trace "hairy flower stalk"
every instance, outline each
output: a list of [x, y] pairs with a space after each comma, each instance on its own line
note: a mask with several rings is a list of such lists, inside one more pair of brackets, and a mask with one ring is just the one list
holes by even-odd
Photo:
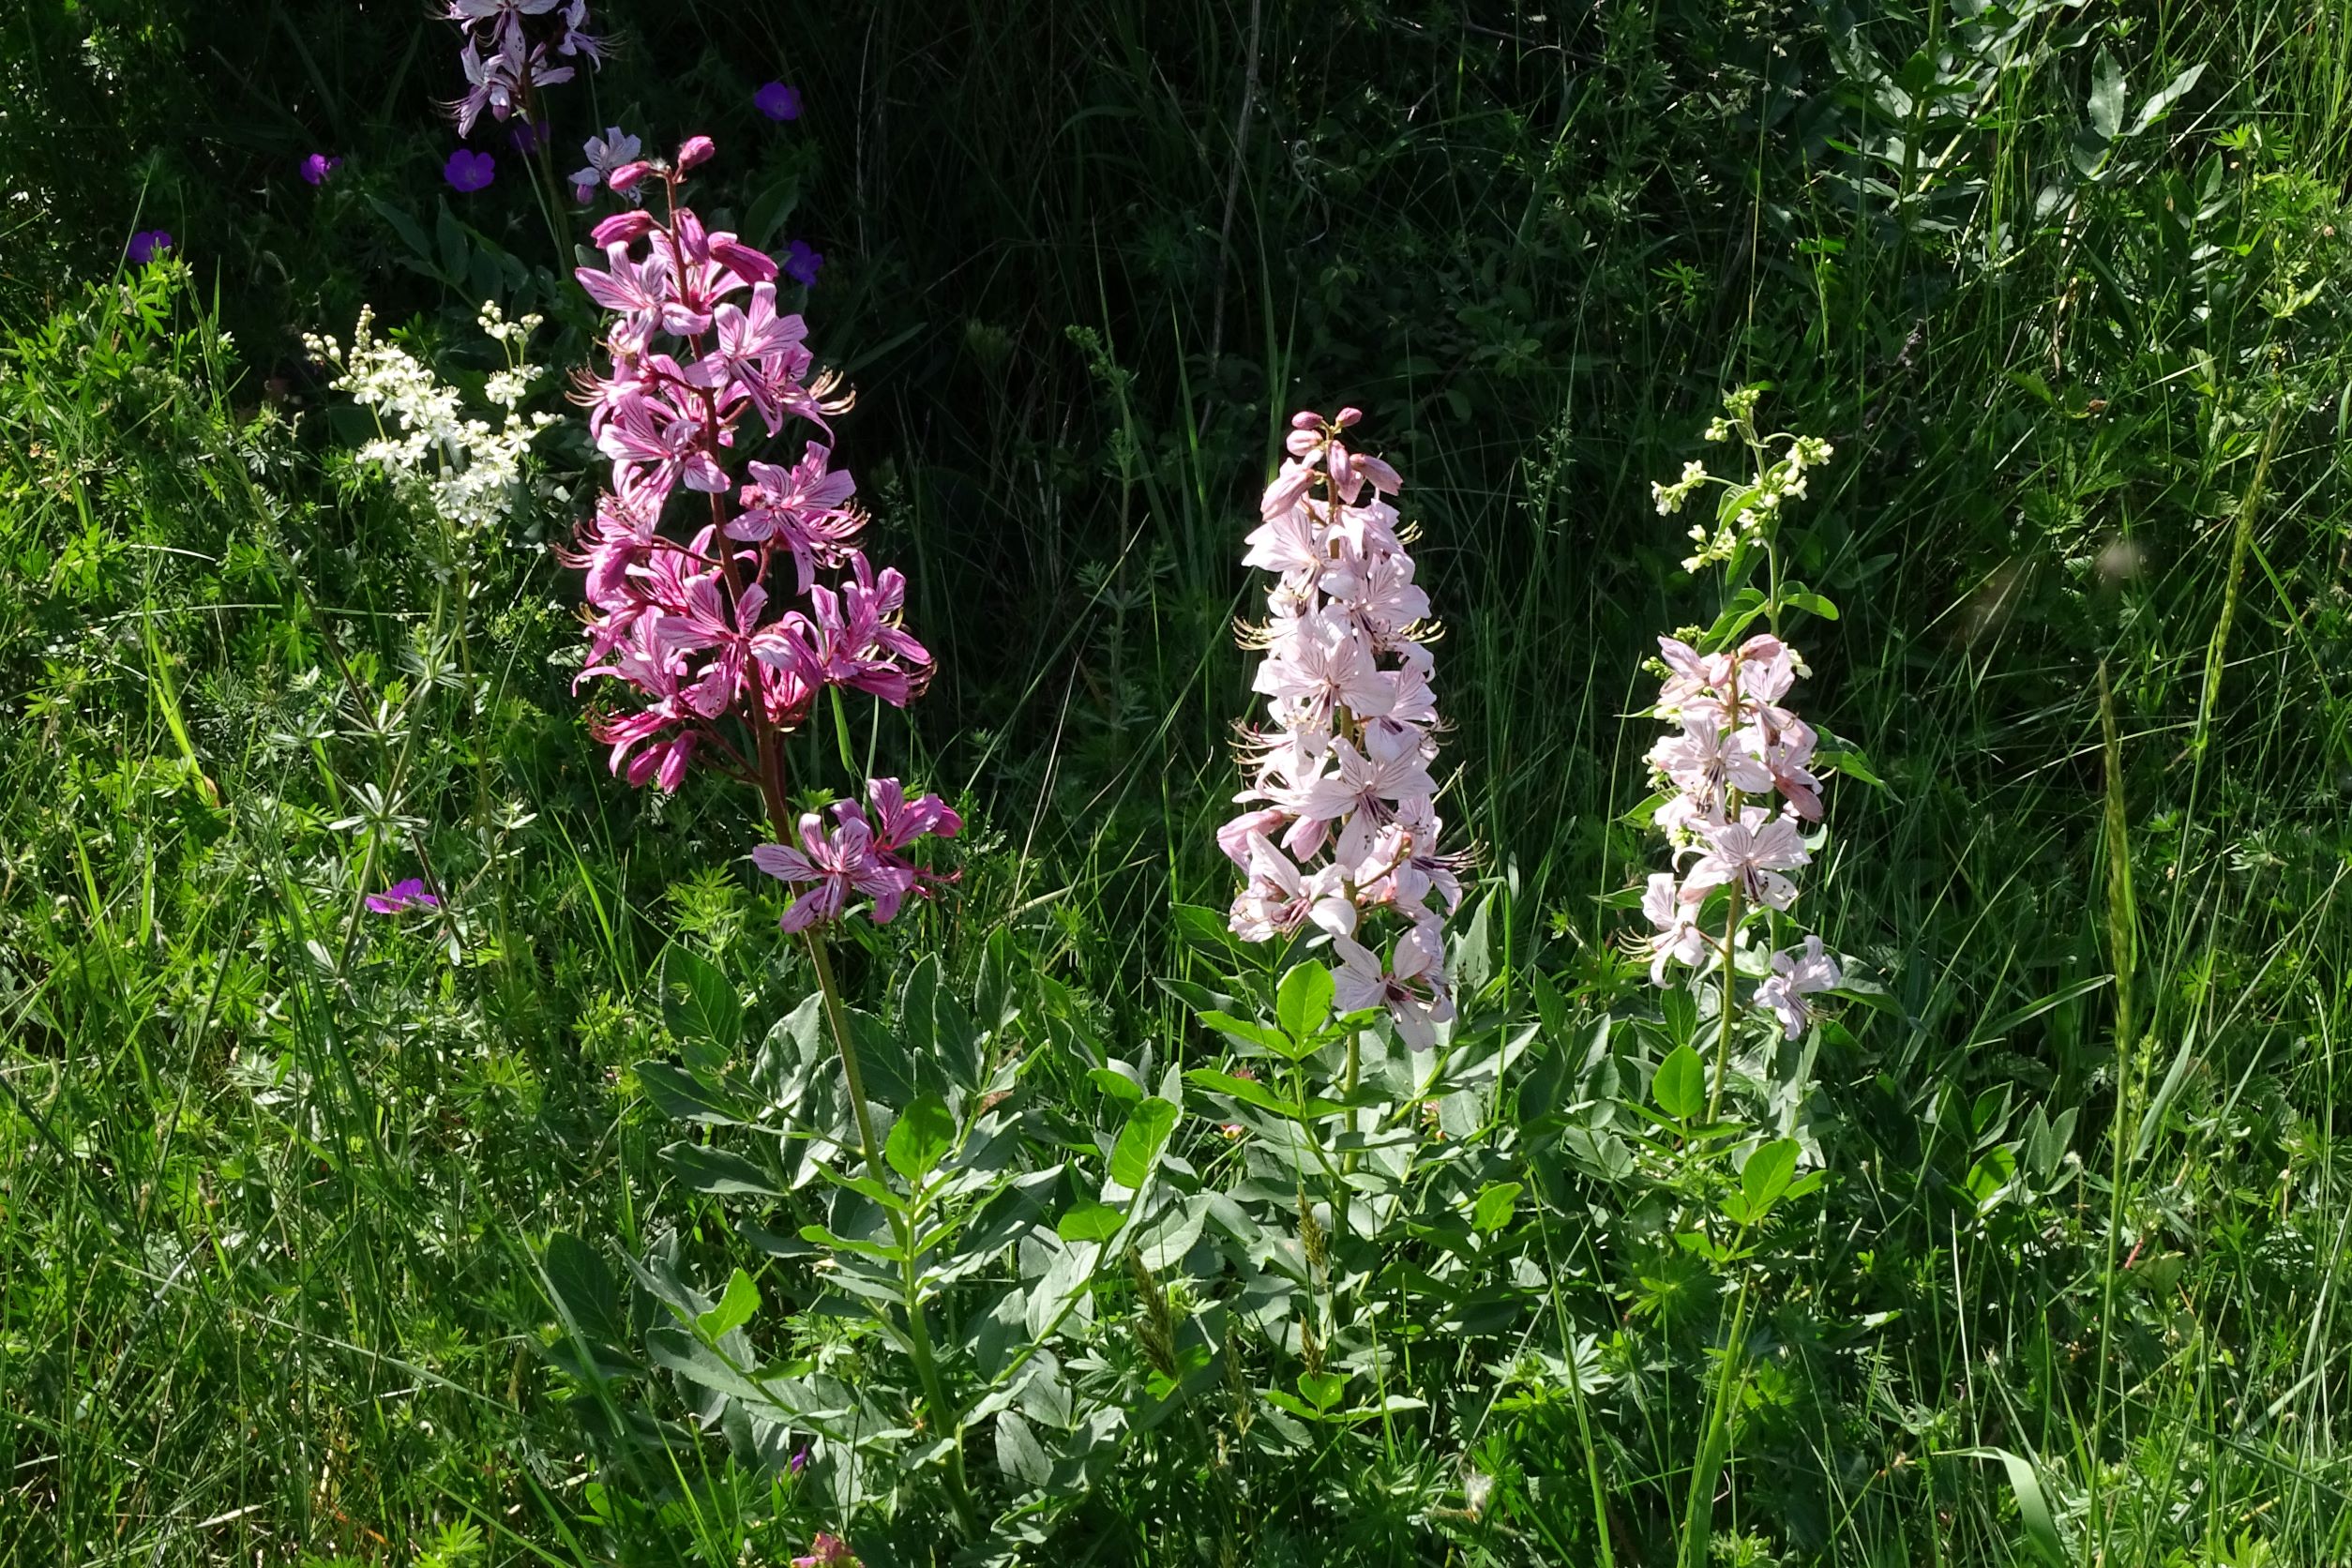
[[1463, 855], [1441, 852], [1431, 766], [1437, 755], [1430, 612], [1392, 501], [1402, 482], [1389, 463], [1350, 450], [1342, 437], [1362, 416], [1351, 407], [1330, 418], [1310, 410], [1292, 415], [1283, 465], [1262, 496], [1260, 525], [1249, 535], [1244, 564], [1274, 574], [1265, 626], [1244, 631], [1244, 644], [1264, 650], [1252, 687], [1267, 698], [1272, 728], [1244, 731], [1249, 787], [1235, 798], [1247, 808], [1218, 831], [1219, 845], [1247, 878], [1230, 911], [1230, 928], [1253, 942], [1286, 938], [1312, 925], [1326, 937], [1336, 959], [1335, 1003], [1343, 1013], [1384, 1009], [1413, 1049], [1427, 1049], [1455, 1011], [1444, 960], [1442, 921], [1460, 905]]
[[[1636, 945], [1655, 986], [1668, 985], [1670, 968], [1720, 969], [1722, 1025], [1709, 1105], [1711, 1119], [1721, 1100], [1737, 1018], [1739, 960], [1753, 921], [1775, 922], [1791, 908], [1800, 891], [1789, 875], [1811, 863], [1803, 827], [1822, 821], [1821, 780], [1815, 775], [1818, 732], [1783, 703], [1806, 668], [1795, 649], [1768, 630], [1710, 653], [1674, 636], [1658, 640], [1666, 674], [1651, 712], [1674, 731], [1653, 745], [1646, 759], [1664, 797], [1651, 818], [1672, 851], [1678, 869], [1651, 875], [1641, 905], [1652, 929]], [[1690, 531], [1700, 550], [1683, 565], [1694, 573], [1715, 564], [1745, 576], [1760, 553], [1771, 583], [1760, 611], [1777, 624], [1785, 589], [1779, 579], [1775, 532], [1785, 500], [1804, 495], [1804, 473], [1830, 459], [1829, 444], [1811, 437], [1770, 438], [1787, 444], [1778, 453], [1753, 429], [1754, 391], [1728, 397], [1725, 415], [1709, 426], [1710, 440], [1740, 434], [1756, 459], [1756, 474], [1745, 481], [1721, 480], [1692, 461], [1675, 484], [1651, 487], [1661, 514], [1676, 512], [1702, 485], [1722, 484], [1727, 493], [1717, 525]], [[1814, 935], [1801, 948], [1773, 952], [1749, 1003], [1772, 1014], [1787, 1039], [1801, 1036], [1815, 1018], [1815, 998], [1844, 984], [1839, 965]], [[1719, 919], [1705, 913], [1718, 889], [1722, 892]]]
[[[661, 215], [641, 207], [604, 219], [592, 234], [606, 265], [577, 269], [579, 282], [606, 312], [606, 365], [580, 392], [598, 450], [611, 461], [611, 483], [563, 557], [583, 572], [590, 656], [579, 681], [600, 680], [626, 703], [591, 718], [614, 774], [671, 792], [698, 765], [758, 789], [774, 839], [752, 850], [755, 866], [798, 891], [781, 924], [805, 942], [839, 1056], [868, 1177], [887, 1182], [852, 1035], [822, 933], [860, 906], [879, 925], [945, 880], [912, 858], [919, 839], [956, 835], [961, 819], [934, 794], [910, 799], [897, 778], [869, 779], [865, 797], [796, 817], [790, 807], [782, 741], [834, 693], [852, 688], [901, 708], [927, 686], [933, 659], [901, 623], [908, 584], [896, 567], [875, 568], [856, 544], [865, 523], [849, 473], [831, 466], [829, 416], [847, 408], [829, 377], [814, 376], [802, 317], [776, 309], [777, 262], [728, 233], [711, 231], [678, 199], [687, 173], [715, 154], [710, 139], [694, 136], [669, 161], [623, 161], [604, 175], [609, 189], [626, 194], [657, 181], [666, 198]], [[924, 1308], [911, 1289], [905, 1305], [910, 1344], [932, 1413], [942, 1430], [960, 1431], [961, 1418], [943, 1394]], [[820, 432], [792, 461], [731, 463], [737, 452], [799, 421]], [[979, 1531], [957, 1446], [948, 1454], [950, 1496], [968, 1535]], [[890, 1211], [902, 1251], [912, 1256], [905, 1214]], [[682, 537], [665, 528], [673, 500], [683, 505]]]

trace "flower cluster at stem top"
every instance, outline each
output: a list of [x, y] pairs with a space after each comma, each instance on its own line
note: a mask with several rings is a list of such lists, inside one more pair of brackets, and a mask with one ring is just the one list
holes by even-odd
[[331, 336], [305, 335], [309, 350], [340, 372], [330, 384], [375, 415], [379, 434], [357, 451], [358, 461], [380, 466], [400, 483], [414, 486], [438, 514], [463, 533], [484, 533], [506, 517], [533, 440], [557, 420], [550, 413], [521, 414], [520, 405], [543, 373], [528, 362], [525, 344], [541, 322], [535, 314], [508, 322], [494, 303], [485, 301], [477, 317], [484, 333], [504, 347], [508, 364], [485, 381], [485, 396], [501, 410], [496, 425], [467, 413], [457, 391], [396, 343], [374, 337], [372, 309], [362, 307], [348, 352]]
[[[584, 572], [590, 654], [580, 681], [602, 678], [632, 704], [591, 718], [615, 773], [673, 792], [696, 761], [761, 789], [778, 836], [788, 831], [780, 738], [807, 721], [822, 693], [847, 688], [903, 708], [930, 680], [933, 658], [901, 623], [908, 583], [895, 567], [875, 568], [856, 544], [865, 525], [851, 474], [832, 466], [829, 445], [812, 439], [791, 464], [748, 460], [742, 479], [728, 465], [753, 426], [774, 438], [800, 420], [830, 439], [829, 417], [848, 405], [814, 369], [802, 317], [776, 309], [777, 262], [726, 232], [712, 232], [677, 197], [686, 173], [714, 155], [709, 138], [692, 137], [670, 162], [629, 161], [605, 176], [616, 191], [656, 181], [666, 194], [665, 216], [631, 209], [603, 220], [593, 233], [606, 265], [577, 269], [580, 283], [606, 312], [607, 368], [582, 384], [590, 430], [613, 476], [565, 558]], [[798, 846], [765, 844], [754, 857], [762, 869], [805, 891], [785, 918], [793, 930], [843, 915], [852, 896], [868, 897], [876, 922], [891, 920], [909, 894], [929, 891], [905, 852], [918, 837], [954, 835], [960, 822], [935, 795], [910, 802], [896, 779], [872, 779], [866, 807], [845, 802], [797, 820]], [[661, 530], [671, 501], [701, 499], [683, 540]]]
[[[1431, 766], [1438, 753], [1429, 610], [1393, 504], [1402, 480], [1386, 461], [1351, 450], [1342, 437], [1362, 416], [1350, 407], [1329, 418], [1308, 410], [1291, 417], [1285, 461], [1262, 497], [1260, 524], [1248, 536], [1244, 564], [1275, 574], [1265, 625], [1245, 633], [1245, 642], [1264, 649], [1252, 688], [1267, 698], [1272, 727], [1244, 731], [1248, 788], [1235, 798], [1247, 808], [1218, 831], [1219, 845], [1247, 877], [1229, 914], [1232, 930], [1257, 942], [1319, 927], [1337, 956], [1336, 1003], [1345, 1012], [1385, 1008], [1410, 1045], [1425, 1049], [1455, 1011], [1443, 954], [1442, 919], [1460, 905], [1463, 856], [1441, 852]], [[1391, 945], [1367, 922], [1378, 914], [1399, 927]]]
[[594, 68], [602, 65], [602, 40], [587, 32], [587, 0], [446, 0], [445, 19], [459, 25], [465, 35], [460, 58], [469, 89], [453, 106], [460, 136], [469, 135], [484, 112], [502, 122], [519, 109], [527, 109], [534, 89], [570, 81], [576, 70], [570, 60], [586, 59]]
[[1679, 513], [1696, 492], [1711, 483], [1726, 487], [1715, 524], [1695, 523], [1688, 534], [1697, 548], [1681, 565], [1693, 573], [1729, 562], [1741, 543], [1758, 543], [1787, 502], [1806, 497], [1808, 472], [1825, 465], [1834, 453], [1831, 444], [1817, 437], [1803, 435], [1759, 435], [1753, 421], [1758, 390], [1747, 387], [1726, 395], [1724, 415], [1711, 421], [1703, 433], [1711, 443], [1741, 438], [1755, 460], [1756, 473], [1745, 480], [1732, 480], [1711, 474], [1701, 460], [1687, 461], [1676, 482], [1651, 485], [1656, 510], [1662, 517]]

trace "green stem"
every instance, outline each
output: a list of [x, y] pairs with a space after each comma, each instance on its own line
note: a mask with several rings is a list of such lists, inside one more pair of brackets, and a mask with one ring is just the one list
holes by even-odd
[[1729, 910], [1725, 931], [1722, 972], [1721, 1028], [1707, 1113], [1709, 1123], [1715, 1122], [1725, 1086], [1736, 1023], [1736, 971], [1734, 959], [1736, 937], [1745, 912], [1743, 906], [1743, 888], [1736, 882], [1731, 885]]
[[[960, 1529], [968, 1539], [977, 1540], [984, 1532], [968, 1484], [962, 1452], [961, 1417], [947, 1399], [920, 1296], [912, 1214], [893, 1209], [889, 1212], [901, 1262], [902, 1294], [912, 1356], [929, 1410], [946, 1440], [948, 1491]], [[812, 930], [803, 934], [817, 978], [852, 1104], [867, 1175], [877, 1183], [887, 1184], [847, 1016], [822, 940]]]

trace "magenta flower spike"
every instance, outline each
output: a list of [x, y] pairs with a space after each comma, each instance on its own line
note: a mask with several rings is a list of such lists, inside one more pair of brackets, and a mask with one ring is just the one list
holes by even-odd
[[1408, 1046], [1427, 1049], [1455, 1013], [1443, 952], [1443, 918], [1460, 906], [1465, 856], [1441, 851], [1434, 774], [1439, 721], [1432, 687], [1429, 610], [1391, 501], [1402, 480], [1387, 461], [1350, 450], [1342, 438], [1363, 416], [1350, 407], [1329, 418], [1309, 410], [1291, 416], [1284, 461], [1261, 498], [1259, 525], [1248, 535], [1244, 564], [1274, 575], [1266, 625], [1246, 640], [1264, 652], [1251, 688], [1266, 699], [1273, 727], [1249, 733], [1243, 749], [1251, 785], [1236, 798], [1246, 808], [1218, 832], [1218, 846], [1247, 876], [1229, 913], [1230, 929], [1248, 942], [1284, 940], [1311, 927], [1323, 935], [1339, 962], [1334, 977], [1341, 1011], [1384, 1010]]
[[429, 891], [421, 878], [409, 878], [396, 883], [382, 893], [368, 895], [363, 900], [366, 908], [372, 912], [384, 915], [397, 914], [414, 909], [439, 908], [440, 899]]
[[799, 90], [779, 81], [771, 81], [761, 87], [754, 95], [754, 106], [770, 121], [781, 123], [798, 120], [802, 111], [802, 96]]
[[[638, 143], [616, 129], [588, 146], [592, 169], [617, 191], [656, 177], [668, 187], [667, 220], [643, 208], [614, 214], [593, 230], [605, 264], [577, 269], [577, 280], [606, 314], [607, 366], [585, 388], [590, 434], [611, 465], [611, 485], [562, 556], [584, 574], [590, 649], [580, 682], [601, 681], [621, 701], [590, 716], [615, 775], [674, 792], [697, 764], [760, 787], [781, 842], [758, 846], [754, 865], [796, 890], [782, 924], [796, 933], [839, 919], [861, 904], [877, 924], [953, 879], [919, 867], [909, 852], [921, 838], [954, 837], [961, 819], [935, 794], [910, 799], [897, 779], [870, 779], [865, 799], [787, 819], [779, 736], [804, 724], [827, 689], [858, 691], [903, 707], [928, 685], [933, 657], [903, 624], [907, 580], [856, 548], [864, 524], [851, 474], [832, 466], [830, 378], [816, 375], [802, 317], [776, 309], [777, 262], [726, 231], [711, 231], [678, 199], [686, 171], [716, 155], [708, 137], [689, 137], [667, 165], [637, 158]], [[827, 439], [803, 439], [798, 460], [750, 455], [798, 420]], [[662, 526], [672, 507], [684, 506], [689, 531], [682, 538]]]
[[477, 191], [491, 184], [495, 175], [495, 160], [491, 155], [460, 147], [452, 152], [445, 165], [444, 178], [450, 187], [463, 194]]
[[144, 265], [175, 249], [175, 241], [168, 232], [158, 229], [135, 233], [128, 241], [126, 250], [126, 259], [135, 265]]
[[301, 177], [313, 188], [321, 186], [343, 166], [342, 157], [313, 153], [303, 158], [300, 167]]

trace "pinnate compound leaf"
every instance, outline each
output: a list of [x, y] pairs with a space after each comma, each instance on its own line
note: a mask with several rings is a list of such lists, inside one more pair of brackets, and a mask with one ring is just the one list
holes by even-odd
[[1130, 1114], [1116, 1141], [1110, 1163], [1110, 1180], [1131, 1190], [1140, 1190], [1157, 1162], [1180, 1114], [1176, 1106], [1169, 1101], [1153, 1095], [1143, 1100]]
[[1697, 1118], [1705, 1108], [1705, 1070], [1697, 1052], [1687, 1043], [1669, 1054], [1658, 1068], [1652, 1086], [1652, 1097], [1660, 1108], [1672, 1118], [1685, 1122]]

